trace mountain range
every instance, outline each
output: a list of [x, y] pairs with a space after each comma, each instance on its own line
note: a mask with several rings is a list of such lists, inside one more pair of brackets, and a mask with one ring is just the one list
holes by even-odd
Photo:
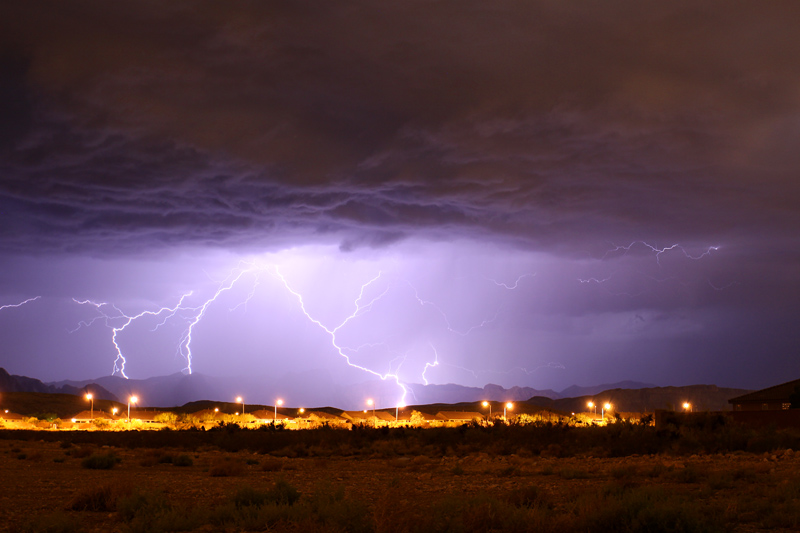
[[[751, 391], [742, 389], [722, 388], [712, 385], [696, 385], [681, 387], [660, 387], [650, 384], [628, 381], [586, 387], [572, 386], [559, 392], [522, 387], [505, 388], [494, 384], [488, 384], [482, 388], [453, 384], [439, 385], [407, 384], [406, 404], [451, 404], [477, 402], [488, 400], [496, 402], [523, 402], [565, 412], [586, 412], [588, 401], [594, 401], [600, 410], [603, 403], [610, 402], [616, 410], [627, 412], [651, 411], [658, 408], [679, 408], [687, 400], [697, 410], [725, 410], [729, 408], [726, 400]], [[91, 391], [95, 398], [125, 403], [132, 394], [138, 396], [142, 406], [173, 407], [196, 401], [208, 400], [231, 402], [239, 395], [249, 404], [274, 405], [275, 398], [269, 398], [264, 385], [254, 379], [225, 377], [212, 377], [196, 373], [187, 375], [181, 373], [139, 380], [108, 375], [94, 380], [75, 381], [71, 380], [47, 383], [28, 377], [11, 375], [0, 367], [0, 392], [33, 392], [81, 395]], [[362, 409], [366, 398], [374, 398], [377, 407], [393, 407], [391, 400], [398, 396], [397, 385], [393, 382], [372, 381], [344, 386], [332, 386], [316, 390], [306, 397], [306, 406], [333, 405], [341, 409]], [[299, 375], [283, 381], [284, 390], [300, 389], [303, 377]], [[287, 399], [286, 404], [301, 406]]]

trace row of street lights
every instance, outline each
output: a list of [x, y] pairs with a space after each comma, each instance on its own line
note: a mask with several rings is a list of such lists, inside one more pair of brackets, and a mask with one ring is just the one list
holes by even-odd
[[[92, 420], [94, 419], [93, 414], [93, 394], [88, 392], [85, 396], [86, 400], [90, 401], [90, 419]], [[134, 395], [129, 397], [127, 407], [128, 405], [128, 415], [127, 419], [130, 420], [130, 410], [131, 404], [136, 404], [138, 401], [138, 397]], [[112, 414], [115, 416], [118, 410], [115, 406], [112, 410]]]
[[[512, 402], [508, 402], [504, 404], [503, 409], [503, 419], [506, 419], [507, 415], [507, 410], [511, 410], [513, 408], [513, 404]], [[488, 407], [489, 411], [489, 418], [491, 418], [491, 414], [492, 408], [491, 402], [487, 401], [483, 401], [482, 404], [483, 407]]]
[[[604, 418], [604, 412], [608, 410], [609, 412], [612, 408], [612, 405], [608, 402], [606, 402], [602, 405], [601, 410], [601, 418]], [[588, 401], [587, 405], [590, 409], [594, 409], [594, 413], [596, 416], [596, 411], [597, 405], [592, 401]]]

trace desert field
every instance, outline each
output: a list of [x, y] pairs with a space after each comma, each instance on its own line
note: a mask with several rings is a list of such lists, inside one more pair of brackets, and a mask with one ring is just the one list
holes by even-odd
[[[600, 448], [547, 443], [547, 435], [559, 428], [542, 428], [541, 445], [510, 446], [510, 434], [479, 433], [481, 428], [453, 430], [434, 436], [373, 430], [322, 432], [137, 432], [109, 434], [101, 432], [0, 432], [0, 527], [11, 532], [303, 531], [358, 532], [609, 531], [797, 531], [800, 526], [800, 456], [790, 448], [761, 451], [738, 450], [712, 453], [687, 447], [672, 436], [673, 445], [656, 453], [629, 453], [620, 448], [604, 454]], [[795, 436], [775, 435], [768, 448], [782, 446]], [[535, 430], [512, 437], [515, 443], [537, 438]], [[745, 448], [765, 447], [749, 436]]]

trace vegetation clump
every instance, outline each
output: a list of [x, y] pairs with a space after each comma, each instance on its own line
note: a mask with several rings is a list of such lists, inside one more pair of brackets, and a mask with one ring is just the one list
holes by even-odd
[[107, 470], [112, 469], [121, 460], [112, 452], [104, 454], [94, 454], [84, 458], [81, 464], [83, 468]]

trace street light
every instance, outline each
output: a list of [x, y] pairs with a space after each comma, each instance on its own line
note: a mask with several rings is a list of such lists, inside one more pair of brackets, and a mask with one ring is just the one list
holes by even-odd
[[112, 415], [115, 416], [116, 416], [116, 414], [118, 410], [118, 408], [117, 407], [113, 407], [112, 410]]
[[684, 410], [687, 411], [691, 411], [691, 407], [692, 407], [690, 403], [688, 402], [684, 402], [683, 405]]
[[594, 409], [594, 413], [596, 416], [596, 405], [593, 401], [589, 401], [587, 404], [588, 408], [590, 409]]
[[130, 422], [130, 408], [132, 402], [134, 404], [138, 402], [138, 397], [134, 395], [133, 395], [129, 397], [128, 406], [128, 422]]
[[610, 410], [612, 407], [612, 405], [610, 403], [606, 402], [603, 406], [601, 410], [601, 418], [604, 418], [604, 413], [606, 410]]
[[483, 407], [488, 407], [489, 409], [489, 419], [491, 419], [491, 403], [488, 401], [483, 401], [482, 403]]
[[277, 406], [281, 405], [282, 407], [283, 403], [283, 400], [278, 398], [274, 407], [275, 408], [274, 415], [273, 423], [275, 424], [277, 419]]
[[371, 399], [367, 399], [367, 402], [366, 402], [368, 406], [372, 407], [373, 417], [375, 416], [375, 405], [373, 399], [369, 398]]
[[245, 410], [244, 401], [242, 397], [240, 396], [239, 395], [236, 399], [236, 402], [242, 404], [242, 413], [244, 416]]
[[503, 415], [505, 421], [506, 417], [506, 411], [507, 409], [510, 410], [513, 408], [513, 403], [511, 402], [507, 402], [504, 406], [504, 413]]
[[94, 420], [93, 419], [93, 397], [92, 393], [87, 393], [85, 397], [85, 398], [91, 402], [90, 413], [90, 419]]

